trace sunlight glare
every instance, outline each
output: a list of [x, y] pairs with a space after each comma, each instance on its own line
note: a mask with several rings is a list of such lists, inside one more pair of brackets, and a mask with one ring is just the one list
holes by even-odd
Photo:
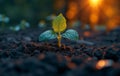
[[89, 0], [90, 6], [92, 7], [96, 7], [100, 5], [102, 0]]

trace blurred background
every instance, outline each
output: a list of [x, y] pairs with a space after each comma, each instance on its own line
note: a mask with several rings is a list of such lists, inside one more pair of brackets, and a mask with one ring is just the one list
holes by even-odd
[[47, 16], [53, 13], [54, 13], [53, 2], [55, 1], [51, 0], [0, 0], [0, 13], [6, 15], [10, 18], [10, 23], [12, 24], [16, 24], [20, 22], [20, 20], [24, 19], [28, 21], [32, 24], [34, 25], [37, 24], [38, 21], [45, 18]]
[[58, 13], [62, 12], [67, 19], [68, 20], [67, 22], [70, 28], [71, 27], [76, 26], [80, 26], [80, 28], [84, 28], [90, 26], [91, 29], [95, 29], [95, 26], [101, 25], [103, 26], [107, 26], [107, 28], [112, 29], [114, 26], [114, 28], [120, 25], [120, 0], [0, 0], [0, 14], [5, 16], [9, 17], [9, 25], [14, 25], [19, 24], [21, 20], [25, 20], [29, 22], [31, 25], [32, 26], [38, 26], [39, 23], [43, 24], [48, 20], [52, 20]]

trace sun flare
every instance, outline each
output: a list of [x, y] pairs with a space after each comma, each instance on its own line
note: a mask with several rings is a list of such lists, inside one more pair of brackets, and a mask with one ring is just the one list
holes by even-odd
[[102, 0], [89, 0], [90, 6], [92, 7], [96, 7], [100, 5]]

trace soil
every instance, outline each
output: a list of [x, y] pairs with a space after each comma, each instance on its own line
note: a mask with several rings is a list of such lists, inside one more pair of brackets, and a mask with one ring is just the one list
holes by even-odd
[[[63, 38], [62, 40], [62, 44], [61, 48], [58, 48], [57, 44], [57, 40], [55, 39], [48, 42], [40, 42], [39, 43], [38, 38], [41, 33], [47, 29], [39, 28], [33, 28], [35, 29], [30, 29], [22, 30], [18, 32], [13, 32], [8, 30], [6, 31], [1, 31], [0, 34], [0, 76], [120, 76], [120, 29], [116, 29], [111, 31], [108, 33], [104, 32], [106, 31], [95, 32], [88, 30], [86, 35], [86, 31], [80, 30], [76, 30], [80, 33], [80, 38], [84, 38], [85, 41], [88, 41], [94, 43], [94, 45], [91, 45], [83, 43], [79, 43], [68, 40]], [[108, 60], [104, 67], [98, 69], [96, 66], [100, 60]], [[109, 66], [111, 60], [112, 64], [110, 65]]]

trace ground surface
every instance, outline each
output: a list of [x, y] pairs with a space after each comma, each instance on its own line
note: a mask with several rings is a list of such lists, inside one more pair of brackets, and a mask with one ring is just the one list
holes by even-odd
[[[94, 43], [94, 45], [82, 44], [81, 44], [67, 40], [68, 39], [63, 39], [62, 42], [63, 43], [61, 48], [58, 48], [56, 44], [57, 42], [57, 40], [51, 40], [48, 42], [39, 42], [38, 40], [39, 34], [45, 30], [46, 29], [26, 29], [28, 30], [23, 30], [19, 32], [3, 31], [0, 32], [0, 76], [120, 76], [120, 29], [117, 29], [112, 31], [108, 33], [104, 32], [89, 32], [89, 31], [84, 35], [84, 31], [76, 30], [79, 32], [80, 36], [80, 38], [84, 38], [84, 40]], [[102, 59], [108, 59], [113, 62], [110, 66], [99, 69], [96, 66], [99, 60], [101, 60]]]

